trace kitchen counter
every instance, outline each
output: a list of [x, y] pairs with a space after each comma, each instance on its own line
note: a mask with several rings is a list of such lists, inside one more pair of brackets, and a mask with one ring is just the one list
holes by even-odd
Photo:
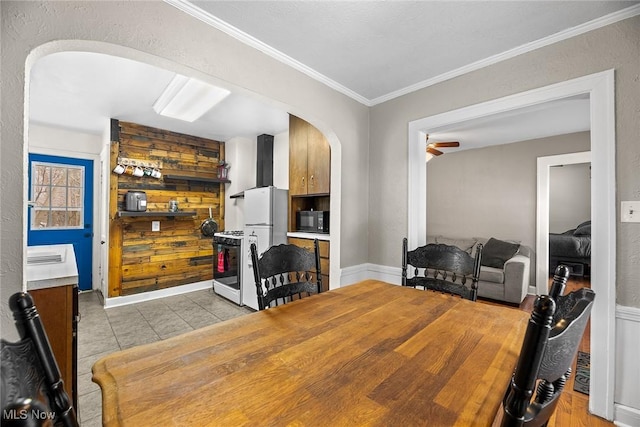
[[72, 244], [64, 244], [60, 245], [27, 246], [27, 291], [67, 285], [76, 285], [78, 282], [78, 274], [74, 249]]
[[319, 233], [299, 232], [288, 232], [287, 237], [307, 239], [316, 239], [324, 241], [330, 241], [330, 234]]

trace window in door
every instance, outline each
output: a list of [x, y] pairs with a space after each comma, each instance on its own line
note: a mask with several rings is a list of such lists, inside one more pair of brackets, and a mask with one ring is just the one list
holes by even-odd
[[57, 229], [72, 229], [83, 228], [84, 210], [83, 206], [84, 194], [84, 178], [85, 170], [84, 166], [37, 162], [32, 162], [31, 199], [34, 203], [30, 226], [30, 230]]

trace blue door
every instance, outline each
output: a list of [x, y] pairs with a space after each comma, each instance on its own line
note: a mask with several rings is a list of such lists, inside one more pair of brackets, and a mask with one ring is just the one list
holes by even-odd
[[59, 244], [73, 244], [76, 257], [79, 279], [79, 290], [92, 290], [92, 252], [93, 230], [92, 222], [93, 216], [93, 161], [73, 158], [35, 154], [29, 154], [29, 199], [34, 204], [28, 211], [28, 231], [27, 242], [29, 246]]

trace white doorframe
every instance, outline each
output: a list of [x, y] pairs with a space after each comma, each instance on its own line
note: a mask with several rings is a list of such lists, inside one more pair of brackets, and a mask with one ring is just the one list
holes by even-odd
[[[93, 199], [92, 208], [93, 212], [92, 219], [93, 228], [92, 247], [92, 281], [93, 279], [92, 288], [97, 279], [101, 265], [99, 238], [101, 219], [100, 221], [101, 209], [99, 195], [101, 190], [100, 185], [100, 158], [98, 155], [79, 151], [77, 152], [65, 149], [56, 149], [38, 146], [30, 146], [27, 148], [29, 153], [74, 158], [93, 161], [93, 174], [92, 178], [93, 186]], [[26, 260], [23, 266], [24, 283], [26, 283]], [[29, 188], [26, 192], [24, 200], [29, 200]], [[25, 237], [24, 244], [25, 249], [27, 241]], [[25, 233], [27, 229], [25, 226]]]
[[[551, 156], [539, 157], [537, 160], [537, 202], [536, 225], [536, 293], [540, 295], [548, 293], [549, 263], [549, 204], [550, 182], [550, 170], [551, 166], [574, 164], [587, 163], [591, 163], [591, 152], [580, 152]], [[591, 203], [591, 210], [593, 213], [594, 208], [593, 204], [595, 199], [592, 196]], [[591, 184], [591, 190], [593, 193], [593, 187]]]
[[598, 203], [592, 202], [592, 257], [591, 286], [597, 296], [593, 305], [591, 328], [591, 373], [589, 407], [589, 412], [612, 421], [614, 414], [615, 348], [615, 310], [616, 274], [615, 252], [616, 234], [615, 161], [615, 112], [614, 69], [570, 80], [413, 121], [408, 124], [408, 234], [409, 244], [413, 247], [426, 243], [427, 206], [426, 187], [425, 135], [431, 129], [578, 95], [589, 94], [590, 104], [592, 168], [592, 200]]

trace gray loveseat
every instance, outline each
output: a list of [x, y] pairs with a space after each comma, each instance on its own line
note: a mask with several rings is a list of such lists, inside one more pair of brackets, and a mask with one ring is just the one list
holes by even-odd
[[[528, 292], [530, 276], [531, 250], [528, 246], [520, 245], [509, 246], [503, 244], [508, 242], [493, 239], [487, 251], [483, 250], [483, 264], [488, 263], [494, 266], [482, 265], [480, 272], [480, 279], [478, 283], [478, 297], [502, 301], [514, 304], [521, 304]], [[486, 249], [490, 239], [482, 238], [451, 238], [444, 236], [430, 236], [426, 243], [440, 243], [457, 246], [475, 256], [476, 243], [482, 243]], [[500, 258], [499, 249], [497, 257], [495, 248], [503, 249], [500, 245], [507, 246], [505, 254], [517, 246], [516, 252], [511, 256], [506, 255], [499, 261], [495, 258]], [[503, 267], [497, 267], [504, 262]]]

